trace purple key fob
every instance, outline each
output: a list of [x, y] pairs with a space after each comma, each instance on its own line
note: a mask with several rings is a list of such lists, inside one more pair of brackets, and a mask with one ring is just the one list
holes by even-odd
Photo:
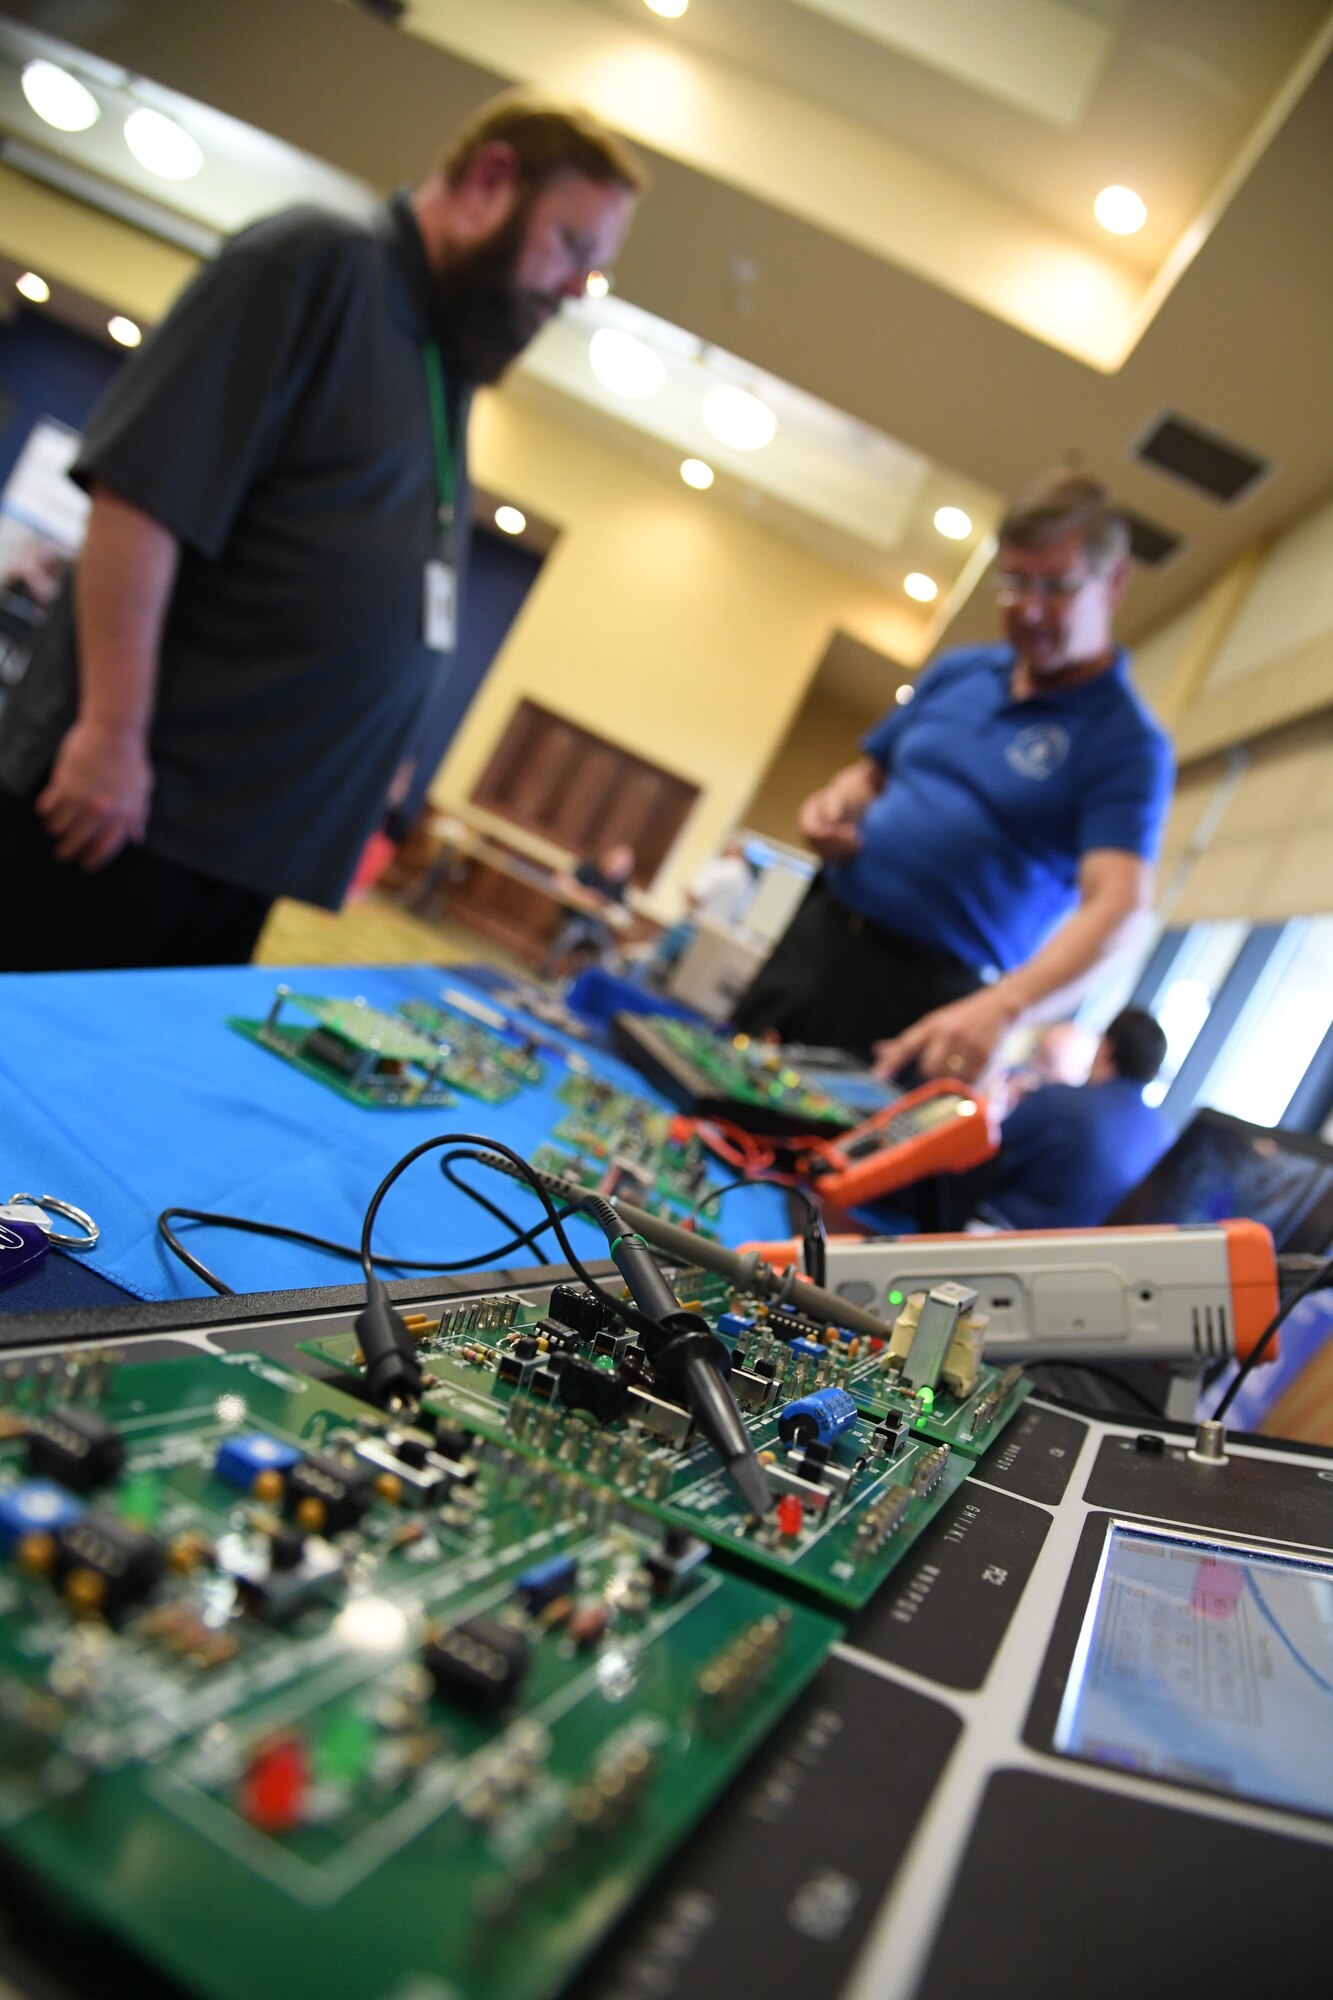
[[38, 1264], [47, 1253], [49, 1244], [46, 1232], [36, 1224], [0, 1219], [0, 1285], [12, 1281]]

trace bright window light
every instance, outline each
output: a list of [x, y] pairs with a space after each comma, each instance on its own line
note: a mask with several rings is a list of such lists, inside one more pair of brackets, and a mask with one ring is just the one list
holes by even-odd
[[586, 295], [594, 299], [600, 299], [606, 297], [610, 289], [610, 281], [606, 274], [598, 270], [589, 271], [585, 284]]
[[108, 323], [108, 331], [112, 338], [125, 347], [137, 347], [142, 339], [141, 328], [126, 316], [117, 315], [112, 317]]
[[125, 139], [133, 155], [146, 170], [159, 177], [175, 181], [188, 179], [199, 172], [204, 163], [204, 155], [196, 140], [174, 121], [159, 112], [143, 107], [130, 114], [124, 125]]
[[777, 431], [777, 419], [766, 403], [748, 391], [729, 385], [719, 385], [710, 389], [703, 398], [702, 413], [705, 426], [718, 441], [734, 449], [748, 451], [761, 449], [771, 442]]
[[26, 271], [16, 281], [16, 288], [22, 296], [34, 303], [45, 303], [50, 297], [50, 288], [48, 283], [36, 273]]
[[526, 516], [517, 508], [511, 505], [503, 505], [498, 507], [494, 515], [495, 525], [503, 532], [510, 535], [519, 535], [526, 529], [527, 523]]
[[[1186, 932], [1153, 997], [1145, 1003], [1167, 1036], [1167, 1052], [1156, 1079], [1144, 1089], [1145, 1102], [1160, 1105], [1192, 1048], [1245, 941], [1249, 926], [1242, 921], [1233, 920], [1196, 924]], [[1095, 1023], [1098, 1031], [1118, 1008]]]
[[680, 476], [686, 484], [697, 490], [707, 490], [714, 482], [713, 469], [700, 459], [691, 457], [683, 461], [680, 467]]
[[1219, 1110], [1260, 1125], [1275, 1125], [1286, 1110], [1301, 1079], [1333, 1022], [1333, 918], [1295, 919], [1286, 924], [1200, 1093], [1203, 1101]]
[[1094, 215], [1103, 228], [1118, 235], [1132, 235], [1142, 228], [1147, 218], [1146, 206], [1139, 195], [1127, 187], [1112, 185], [1101, 190], [1094, 202]]
[[670, 19], [680, 18], [687, 10], [689, 0], [645, 0], [645, 3], [651, 11], [663, 18]]
[[905, 577], [903, 587], [906, 593], [915, 600], [922, 602], [931, 602], [938, 594], [938, 587], [934, 580], [921, 572], [912, 572]]
[[94, 96], [77, 78], [49, 61], [37, 60], [25, 65], [21, 80], [24, 95], [33, 111], [46, 123], [61, 131], [80, 131], [90, 128], [100, 116], [100, 108]]
[[654, 394], [666, 380], [666, 367], [660, 356], [643, 342], [631, 335], [614, 329], [604, 328], [593, 334], [589, 347], [589, 358], [595, 376], [611, 393], [631, 398], [640, 398]]
[[952, 540], [962, 540], [971, 533], [973, 523], [970, 516], [962, 509], [950, 506], [943, 506], [936, 511], [933, 518], [935, 528], [943, 536]]

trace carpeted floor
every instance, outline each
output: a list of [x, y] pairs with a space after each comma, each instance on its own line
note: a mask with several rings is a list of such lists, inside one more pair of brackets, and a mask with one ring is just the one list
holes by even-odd
[[276, 903], [254, 953], [254, 963], [273, 965], [452, 963], [482, 961], [528, 977], [528, 968], [488, 939], [483, 939], [464, 926], [447, 921], [429, 923], [405, 911], [388, 896], [374, 891], [334, 913], [287, 899]]

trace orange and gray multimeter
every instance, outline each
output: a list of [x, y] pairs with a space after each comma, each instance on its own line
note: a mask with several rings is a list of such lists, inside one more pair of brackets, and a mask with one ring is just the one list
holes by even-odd
[[907, 1091], [860, 1125], [821, 1144], [818, 1157], [828, 1164], [817, 1180], [818, 1195], [843, 1209], [866, 1203], [913, 1182], [939, 1173], [958, 1173], [985, 1162], [999, 1149], [999, 1131], [985, 1098], [967, 1085], [937, 1078]]

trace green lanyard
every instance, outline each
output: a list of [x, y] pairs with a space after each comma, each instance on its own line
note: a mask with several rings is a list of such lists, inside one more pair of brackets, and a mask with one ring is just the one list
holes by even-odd
[[452, 529], [454, 518], [455, 481], [452, 441], [447, 416], [443, 368], [438, 346], [432, 341], [422, 346], [431, 419], [439, 506], [439, 524], [447, 539]]

